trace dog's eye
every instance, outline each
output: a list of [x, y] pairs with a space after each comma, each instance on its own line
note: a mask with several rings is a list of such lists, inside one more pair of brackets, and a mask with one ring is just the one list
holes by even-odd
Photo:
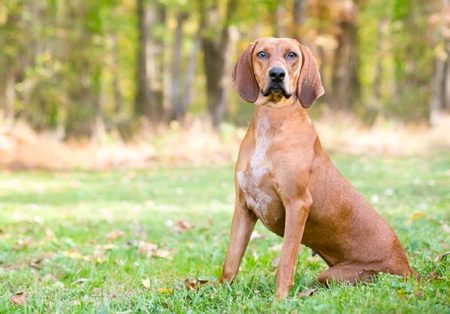
[[267, 54], [263, 51], [261, 51], [257, 53], [257, 57], [261, 58], [262, 59], [267, 57]]
[[290, 51], [292, 52], [290, 52], [287, 54], [287, 58], [294, 59], [298, 57], [298, 55], [294, 52]]

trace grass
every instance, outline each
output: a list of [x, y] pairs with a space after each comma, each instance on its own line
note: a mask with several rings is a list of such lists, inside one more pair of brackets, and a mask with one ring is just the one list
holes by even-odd
[[[379, 274], [377, 282], [353, 286], [337, 284], [328, 289], [317, 286], [314, 277], [326, 265], [318, 257], [312, 258], [309, 248], [303, 248], [299, 257], [294, 286], [288, 299], [278, 303], [274, 302], [275, 269], [271, 262], [277, 257], [281, 240], [258, 224], [257, 235], [251, 242], [243, 261], [240, 274], [234, 284], [221, 286], [214, 281], [220, 272], [228, 240], [234, 197], [232, 166], [215, 166], [203, 168], [162, 168], [134, 171], [96, 172], [3, 172], [0, 178], [0, 312], [62, 312], [66, 313], [89, 312], [183, 312], [256, 312], [387, 313], [450, 313], [450, 287], [449, 258], [435, 263], [436, 256], [449, 250], [450, 157], [416, 158], [359, 158], [335, 155], [333, 159], [338, 167], [375, 206], [394, 228], [407, 251], [412, 266], [425, 278], [434, 271], [433, 279], [420, 281]], [[301, 298], [295, 295], [307, 288], [318, 288], [313, 296]], [[13, 304], [10, 297], [19, 292], [24, 292], [18, 304]], [[200, 286], [196, 279], [208, 282]]]

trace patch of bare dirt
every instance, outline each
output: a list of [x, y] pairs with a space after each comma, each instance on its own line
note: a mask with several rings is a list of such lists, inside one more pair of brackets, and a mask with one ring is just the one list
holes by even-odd
[[[240, 141], [245, 133], [245, 129], [226, 125], [219, 131], [214, 131], [206, 124], [197, 119], [187, 127], [182, 127], [177, 123], [172, 123], [169, 127], [144, 131], [132, 141], [124, 142], [113, 136], [107, 136], [101, 140], [97, 139], [83, 142], [66, 142], [58, 140], [53, 133], [37, 133], [23, 123], [18, 122], [8, 127], [0, 127], [0, 169], [18, 170], [23, 169], [49, 169], [54, 170], [85, 169], [102, 170], [118, 168], [145, 168], [157, 165], [199, 165], [223, 163], [232, 163], [236, 159]], [[332, 115], [314, 121], [323, 146], [328, 151], [354, 154], [373, 155], [427, 155], [439, 152], [450, 151], [450, 119], [445, 120], [440, 124], [432, 128], [424, 126], [408, 126], [390, 121], [379, 120], [370, 128], [365, 127], [356, 119], [346, 116]]]

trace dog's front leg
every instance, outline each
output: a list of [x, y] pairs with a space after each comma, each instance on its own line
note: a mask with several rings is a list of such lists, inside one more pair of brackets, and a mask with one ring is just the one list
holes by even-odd
[[241, 260], [244, 254], [257, 219], [254, 213], [248, 209], [242, 196], [237, 197], [235, 209], [233, 216], [230, 237], [229, 245], [220, 280], [220, 282], [232, 281], [238, 272]]
[[284, 235], [277, 273], [276, 282], [276, 298], [281, 299], [286, 298], [293, 283], [294, 273], [301, 241], [309, 211], [312, 204], [312, 199], [310, 194], [307, 190], [302, 197], [297, 199], [283, 201], [285, 209], [285, 224]]

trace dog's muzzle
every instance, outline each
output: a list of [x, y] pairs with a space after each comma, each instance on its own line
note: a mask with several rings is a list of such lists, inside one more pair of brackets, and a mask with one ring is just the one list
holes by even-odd
[[267, 97], [271, 94], [277, 95], [281, 94], [285, 97], [288, 98], [291, 96], [286, 89], [285, 85], [284, 80], [286, 76], [286, 73], [284, 69], [280, 67], [273, 67], [273, 68], [269, 70], [268, 74], [270, 79], [270, 81], [269, 85], [265, 91], [262, 91], [263, 96]]
[[285, 97], [288, 98], [292, 95], [286, 90], [284, 83], [271, 83], [268, 88], [264, 91], [262, 91], [263, 96], [267, 97], [268, 96], [272, 94], [276, 95], [281, 94]]

